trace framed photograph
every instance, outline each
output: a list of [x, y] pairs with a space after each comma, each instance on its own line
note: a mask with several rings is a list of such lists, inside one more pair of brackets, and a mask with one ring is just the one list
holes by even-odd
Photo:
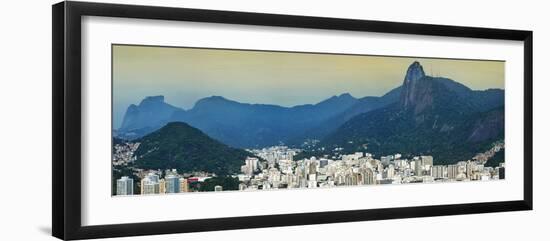
[[53, 235], [61, 239], [78, 239], [236, 229], [524, 210], [532, 210], [532, 32], [528, 31], [238, 12], [66, 1], [53, 5]]

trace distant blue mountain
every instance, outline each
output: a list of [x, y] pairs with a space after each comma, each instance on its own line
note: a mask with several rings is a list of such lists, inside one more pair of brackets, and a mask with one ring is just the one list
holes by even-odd
[[165, 125], [171, 118], [173, 114], [181, 109], [164, 102], [164, 96], [150, 96], [142, 100], [138, 106], [133, 104], [128, 107], [125, 114], [120, 128], [116, 132], [119, 137], [128, 139], [132, 139], [140, 137], [158, 129]]
[[[120, 128], [115, 132], [117, 137], [127, 139], [135, 139], [150, 133], [173, 121], [180, 121], [188, 123], [214, 138], [234, 147], [257, 147], [277, 144], [288, 141], [294, 137], [302, 137], [307, 130], [314, 128], [331, 119], [336, 119], [341, 122], [337, 117], [351, 108], [354, 110], [349, 113], [362, 113], [363, 109], [370, 110], [363, 105], [355, 106], [363, 102], [369, 105], [366, 98], [358, 99], [346, 93], [331, 97], [316, 104], [300, 105], [288, 108], [276, 105], [242, 103], [227, 99], [221, 96], [213, 96], [204, 98], [197, 101], [192, 109], [186, 110], [178, 108], [164, 102], [163, 96], [146, 97], [139, 105], [129, 105]], [[333, 129], [332, 124], [324, 126], [329, 126]]]
[[278, 144], [287, 141], [290, 137], [302, 132], [324, 121], [337, 115], [357, 103], [357, 99], [348, 94], [342, 94], [328, 99], [314, 105], [300, 105], [289, 108], [273, 105], [240, 103], [217, 96], [210, 97], [199, 100], [193, 108], [187, 111], [180, 110], [174, 113], [171, 120], [185, 122], [203, 131], [212, 137], [234, 147], [258, 147]]
[[396, 102], [400, 99], [401, 87], [397, 87], [380, 97], [369, 96], [358, 99], [355, 103], [345, 110], [323, 121], [316, 125], [309, 127], [306, 131], [298, 133], [290, 138], [288, 142], [293, 145], [300, 145], [304, 140], [311, 139], [321, 139], [335, 130], [344, 123], [356, 115], [369, 112]]

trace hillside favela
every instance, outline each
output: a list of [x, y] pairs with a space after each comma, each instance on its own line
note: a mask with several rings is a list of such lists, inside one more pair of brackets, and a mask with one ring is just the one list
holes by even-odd
[[145, 97], [141, 102], [127, 106], [119, 128], [113, 130], [112, 160], [112, 195], [155, 195], [181, 193], [231, 191], [258, 191], [280, 189], [334, 188], [345, 186], [428, 183], [497, 181], [505, 178], [504, 107], [504, 90], [499, 87], [475, 90], [456, 80], [430, 73], [419, 61], [411, 61], [401, 72], [400, 84], [381, 96], [355, 97], [347, 93], [330, 96], [318, 103], [306, 103], [289, 107], [272, 104], [245, 103], [218, 96], [201, 97], [191, 108], [184, 109], [166, 102], [163, 95]]

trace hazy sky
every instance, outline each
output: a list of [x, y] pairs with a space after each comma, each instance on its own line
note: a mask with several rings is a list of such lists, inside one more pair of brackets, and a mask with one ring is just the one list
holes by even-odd
[[164, 95], [167, 103], [186, 109], [192, 108], [196, 101], [205, 97], [216, 95], [240, 102], [249, 103], [275, 104], [285, 106], [317, 103], [334, 95], [349, 93], [357, 98], [367, 96], [379, 96], [402, 84], [407, 67], [415, 60], [421, 62], [427, 75], [447, 77], [459, 82], [473, 89], [504, 88], [504, 62], [398, 57], [337, 55], [333, 54], [317, 54], [278, 52], [182, 48], [114, 45], [113, 50], [113, 123], [115, 128], [119, 127], [127, 107], [131, 104], [138, 104], [145, 96]]

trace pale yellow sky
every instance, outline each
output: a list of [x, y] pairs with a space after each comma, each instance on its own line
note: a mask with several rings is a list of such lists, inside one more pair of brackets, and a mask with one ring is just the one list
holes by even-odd
[[185, 109], [190, 109], [197, 100], [208, 96], [217, 95], [240, 102], [249, 103], [275, 104], [283, 106], [291, 106], [303, 104], [314, 104], [332, 96], [348, 93], [358, 98], [366, 96], [379, 96], [402, 84], [407, 67], [414, 61], [419, 61], [423, 66], [426, 74], [450, 78], [473, 89], [504, 88], [504, 61], [489, 61], [373, 56], [257, 51], [139, 46], [113, 45], [113, 110], [115, 126], [118, 126], [128, 105], [137, 104], [146, 96], [157, 95], [164, 95], [167, 102]]

